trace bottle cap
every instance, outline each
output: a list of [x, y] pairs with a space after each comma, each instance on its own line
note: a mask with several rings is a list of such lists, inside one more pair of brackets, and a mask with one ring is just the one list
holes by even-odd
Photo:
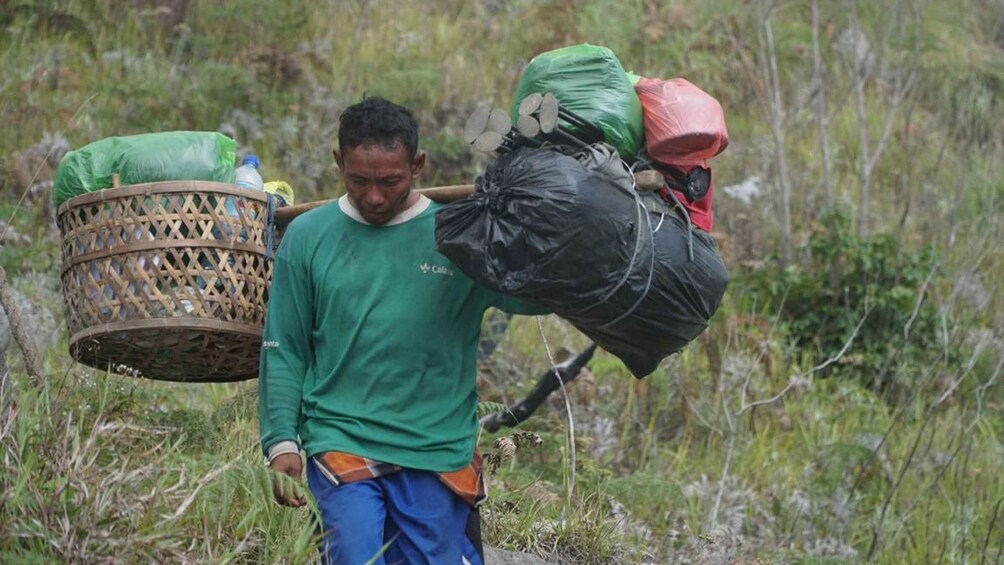
[[242, 165], [250, 164], [257, 170], [260, 166], [260, 162], [257, 156], [253, 155], [246, 155], [242, 161]]

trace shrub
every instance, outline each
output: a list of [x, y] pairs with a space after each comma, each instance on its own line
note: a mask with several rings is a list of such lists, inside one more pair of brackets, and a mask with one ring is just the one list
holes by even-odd
[[853, 343], [829, 370], [830, 374], [854, 375], [882, 390], [891, 380], [892, 371], [903, 360], [922, 361], [933, 353], [937, 343], [937, 309], [929, 296], [939, 274], [931, 247], [916, 251], [905, 249], [895, 237], [883, 234], [861, 238], [853, 234], [851, 217], [844, 210], [836, 209], [823, 215], [810, 238], [807, 263], [799, 267], [761, 269], [744, 278], [751, 293], [765, 309], [775, 309], [792, 337], [793, 344], [818, 364], [838, 355], [853, 335]]

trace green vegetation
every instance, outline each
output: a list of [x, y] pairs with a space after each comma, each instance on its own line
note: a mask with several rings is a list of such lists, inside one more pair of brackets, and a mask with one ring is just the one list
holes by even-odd
[[784, 323], [795, 348], [818, 364], [839, 354], [849, 340], [854, 340], [853, 353], [839, 355], [839, 365], [844, 375], [866, 378], [866, 384], [886, 393], [893, 379], [898, 379], [901, 386], [908, 389], [914, 382], [907, 375], [911, 369], [944, 353], [939, 350], [938, 312], [927, 293], [938, 286], [938, 269], [931, 246], [919, 252], [904, 250], [892, 236], [883, 234], [863, 239], [853, 235], [849, 217], [838, 210], [820, 218], [818, 230], [809, 240], [809, 259], [803, 268], [763, 268], [743, 279], [751, 295], [767, 300], [766, 305], [777, 309], [779, 320]]
[[[723, 102], [733, 144], [714, 162], [717, 233], [735, 281], [708, 332], [645, 380], [637, 381], [616, 360], [602, 352], [569, 388], [571, 419], [560, 396], [525, 426], [543, 440], [522, 444], [492, 477], [484, 525], [489, 544], [530, 551], [562, 563], [1000, 563], [1004, 557], [1002, 368], [1004, 364], [1004, 247], [1004, 4], [999, 0], [885, 0], [819, 3], [821, 81], [814, 80], [812, 0], [759, 1], [537, 0], [459, 2], [216, 0], [11, 0], [0, 5], [0, 216], [21, 238], [0, 224], [0, 261], [14, 290], [33, 308], [32, 327], [43, 347], [47, 377], [42, 390], [31, 387], [13, 343], [7, 351], [11, 374], [0, 393], [0, 562], [305, 562], [313, 560], [311, 512], [276, 507], [258, 448], [254, 384], [172, 385], [98, 373], [70, 362], [58, 295], [60, 251], [46, 184], [64, 151], [107, 136], [176, 129], [221, 130], [261, 157], [266, 180], [287, 179], [304, 202], [340, 193], [331, 153], [339, 111], [366, 93], [386, 95], [415, 109], [431, 159], [423, 185], [466, 183], [486, 164], [462, 143], [462, 124], [478, 103], [507, 108], [523, 65], [540, 51], [582, 41], [610, 46], [629, 70], [651, 77], [684, 76]], [[508, 403], [527, 391], [549, 364], [535, 320], [517, 319], [482, 372], [484, 401]], [[584, 348], [585, 338], [553, 316], [543, 322], [551, 350]], [[778, 220], [782, 185], [790, 189], [791, 231], [786, 234]], [[760, 189], [746, 201], [725, 189], [747, 180]], [[825, 100], [828, 159], [821, 150], [818, 103]], [[483, 436], [481, 450], [491, 452], [502, 433]], [[773, 49], [779, 89], [769, 79]], [[772, 124], [784, 138], [779, 152]]]

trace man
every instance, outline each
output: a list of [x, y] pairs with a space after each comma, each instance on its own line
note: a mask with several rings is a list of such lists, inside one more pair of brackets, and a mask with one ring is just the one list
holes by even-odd
[[[434, 249], [435, 204], [411, 188], [423, 168], [426, 155], [418, 150], [418, 127], [410, 111], [380, 98], [369, 98], [345, 110], [339, 121], [339, 150], [334, 152], [347, 193], [341, 199], [301, 215], [288, 227], [276, 256], [261, 358], [259, 410], [262, 446], [273, 470], [300, 480], [303, 471], [299, 449], [307, 452], [306, 475], [323, 520], [325, 561], [334, 564], [391, 563], [480, 564], [480, 536], [465, 536], [469, 524], [477, 525], [474, 505], [484, 497], [479, 458], [476, 454], [476, 351], [483, 314], [490, 305], [512, 313], [539, 313], [477, 285]], [[281, 504], [300, 506], [305, 502], [277, 488], [276, 497]]]

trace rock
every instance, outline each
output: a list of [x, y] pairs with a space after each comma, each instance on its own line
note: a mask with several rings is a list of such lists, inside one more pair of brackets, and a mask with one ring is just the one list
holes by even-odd
[[862, 77], [868, 77], [877, 70], [878, 58], [868, 38], [864, 32], [856, 28], [847, 28], [838, 36], [835, 49], [853, 63], [856, 72]]
[[67, 139], [61, 134], [53, 134], [46, 132], [41, 141], [32, 146], [12, 153], [8, 156], [5, 168], [8, 175], [8, 185], [14, 196], [20, 197], [21, 193], [28, 192], [26, 200], [30, 201], [49, 197], [48, 191], [54, 178], [56, 169], [60, 161], [70, 149], [70, 145]]
[[963, 273], [956, 278], [955, 287], [955, 294], [967, 300], [972, 307], [979, 310], [985, 309], [989, 304], [992, 298], [991, 292], [986, 287], [979, 273], [973, 272], [969, 273]]
[[511, 551], [488, 547], [485, 547], [485, 565], [554, 565], [532, 554]]
[[752, 203], [761, 193], [761, 178], [758, 176], [750, 176], [738, 184], [730, 185], [723, 188], [722, 191], [740, 203], [745, 207], [749, 207]]
[[32, 207], [37, 209], [51, 236], [59, 234], [56, 224], [56, 210], [51, 201], [51, 194], [56, 168], [70, 148], [68, 140], [61, 133], [53, 134], [46, 132], [39, 143], [22, 150], [12, 152], [2, 164], [6, 174], [0, 187], [10, 192], [9, 196], [16, 200], [23, 198], [25, 207]]

